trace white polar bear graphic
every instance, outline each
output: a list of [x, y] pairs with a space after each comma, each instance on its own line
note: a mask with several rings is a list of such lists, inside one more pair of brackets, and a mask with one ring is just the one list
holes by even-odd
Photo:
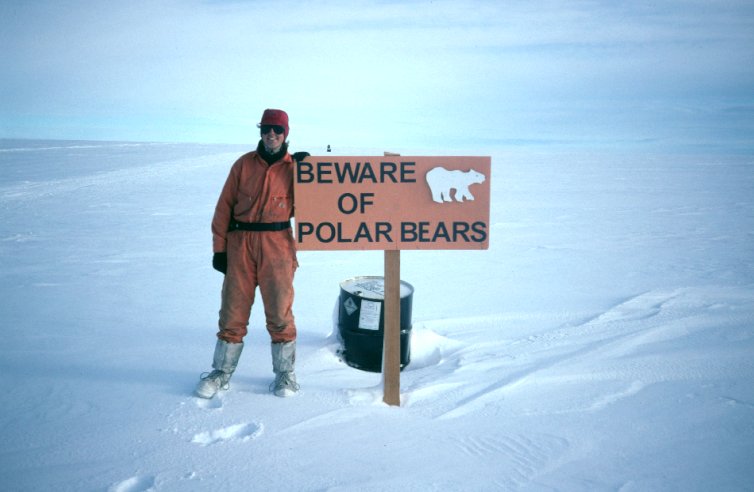
[[467, 200], [475, 200], [469, 189], [470, 184], [479, 184], [484, 182], [486, 178], [484, 175], [472, 169], [468, 171], [454, 170], [448, 170], [443, 167], [435, 167], [426, 174], [426, 181], [430, 188], [433, 200], [438, 203], [449, 202], [453, 201], [451, 197], [451, 190], [455, 188], [455, 201], [460, 202]]

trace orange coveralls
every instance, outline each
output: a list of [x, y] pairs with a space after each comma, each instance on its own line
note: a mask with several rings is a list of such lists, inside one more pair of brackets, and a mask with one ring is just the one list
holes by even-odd
[[298, 266], [292, 228], [279, 231], [228, 231], [231, 220], [254, 223], [286, 222], [293, 216], [293, 161], [289, 153], [270, 166], [254, 151], [241, 156], [233, 165], [217, 203], [212, 223], [213, 252], [227, 252], [228, 264], [222, 291], [218, 338], [230, 343], [240, 343], [247, 334], [249, 319], [257, 285], [260, 290], [265, 311], [266, 327], [274, 344], [296, 340], [296, 330], [292, 307], [294, 294], [293, 281], [295, 271]]

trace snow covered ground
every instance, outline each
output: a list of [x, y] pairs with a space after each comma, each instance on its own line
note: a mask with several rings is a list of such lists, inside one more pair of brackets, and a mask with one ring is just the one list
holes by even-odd
[[272, 376], [268, 340], [258, 308], [231, 390], [208, 402], [190, 394], [200, 373], [210, 368], [222, 276], [211, 269], [209, 224], [218, 192], [241, 147], [225, 146], [5, 140], [0, 147], [0, 364], [6, 388], [0, 395], [0, 487], [4, 490], [146, 491], [227, 490], [406, 490], [751, 490], [754, 486], [754, 163], [752, 156], [481, 148], [493, 158], [490, 250], [402, 252], [402, 278], [414, 285], [412, 362], [401, 375], [401, 408], [383, 405], [380, 375], [356, 370], [339, 361], [331, 316], [341, 280], [360, 275], [382, 275], [381, 252], [300, 252], [295, 311], [300, 332], [297, 374], [303, 390], [296, 398], [278, 399], [266, 391]]

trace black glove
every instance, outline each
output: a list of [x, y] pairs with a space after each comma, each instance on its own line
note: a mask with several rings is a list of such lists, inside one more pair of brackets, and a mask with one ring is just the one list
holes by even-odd
[[217, 252], [213, 254], [212, 265], [214, 269], [221, 273], [226, 274], [227, 270], [227, 252]]
[[299, 162], [305, 159], [310, 156], [310, 153], [303, 151], [299, 152], [295, 152], [292, 156], [295, 162]]

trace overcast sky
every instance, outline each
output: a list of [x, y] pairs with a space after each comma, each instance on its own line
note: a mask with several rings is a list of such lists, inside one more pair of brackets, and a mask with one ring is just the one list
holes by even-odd
[[0, 137], [256, 143], [256, 124], [264, 107], [284, 108], [291, 116], [291, 140], [302, 145], [391, 146], [396, 149], [471, 148], [480, 145], [674, 146], [719, 145], [754, 151], [754, 1], [439, 1], [140, 1], [68, 1], [2, 0], [0, 4]]

